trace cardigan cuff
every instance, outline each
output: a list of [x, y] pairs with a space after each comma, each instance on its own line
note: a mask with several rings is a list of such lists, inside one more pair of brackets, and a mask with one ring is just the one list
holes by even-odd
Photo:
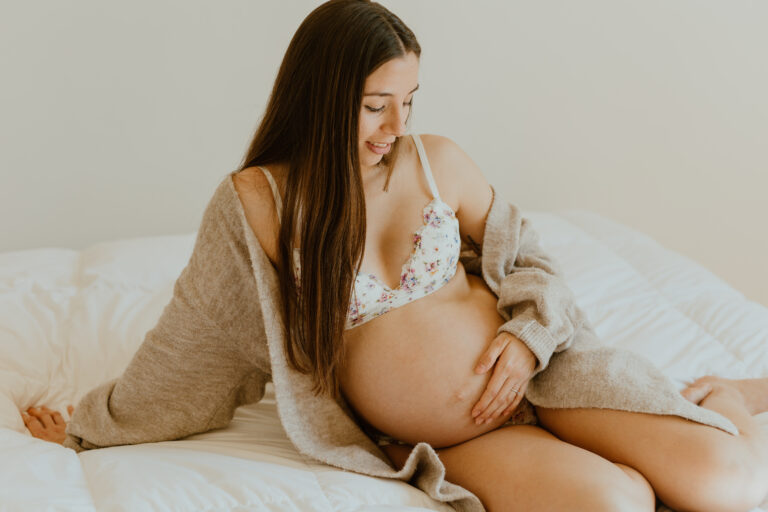
[[74, 451], [78, 453], [85, 450], [79, 443], [80, 439], [70, 434], [67, 434], [65, 439], [62, 445], [67, 448], [73, 449]]
[[508, 321], [500, 326], [497, 331], [497, 336], [504, 331], [511, 334], [521, 340], [537, 358], [538, 363], [534, 370], [534, 375], [545, 369], [548, 365], [550, 359], [557, 345], [556, 341], [547, 330], [539, 323], [535, 320], [529, 320], [521, 317], [517, 317]]

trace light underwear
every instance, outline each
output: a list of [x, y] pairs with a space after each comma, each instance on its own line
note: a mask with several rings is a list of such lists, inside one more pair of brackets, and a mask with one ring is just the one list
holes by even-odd
[[[460, 253], [460, 241], [459, 222], [452, 208], [440, 198], [422, 143], [418, 135], [412, 134], [423, 170], [434, 198], [422, 210], [423, 225], [411, 235], [413, 250], [401, 269], [400, 282], [396, 288], [391, 289], [374, 274], [359, 270], [354, 280], [345, 328], [349, 329], [360, 325], [396, 308], [433, 293], [449, 282], [456, 272]], [[267, 177], [274, 196], [279, 222], [282, 211], [282, 204], [276, 183], [267, 169], [260, 167]], [[294, 265], [298, 276], [300, 272], [300, 254], [298, 248], [294, 248]]]
[[456, 272], [460, 251], [459, 225], [453, 210], [437, 196], [423, 208], [423, 226], [412, 237], [414, 249], [402, 268], [399, 285], [392, 290], [372, 273], [359, 272], [356, 276], [352, 298], [347, 317], [346, 329], [358, 326], [391, 310], [433, 293], [449, 282]]

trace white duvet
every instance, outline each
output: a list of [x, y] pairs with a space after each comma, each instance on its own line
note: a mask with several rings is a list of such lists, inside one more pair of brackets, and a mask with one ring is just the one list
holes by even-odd
[[[406, 483], [358, 475], [314, 462], [299, 454], [289, 442], [278, 419], [271, 384], [263, 401], [239, 408], [229, 427], [176, 441], [76, 452], [29, 436], [18, 412], [40, 404], [64, 412], [94, 386], [119, 375], [170, 299], [173, 283], [190, 258], [195, 233], [184, 235], [125, 240], [95, 245], [84, 250], [42, 249], [0, 254], [0, 506], [2, 510], [111, 511], [380, 511], [453, 510]], [[588, 211], [564, 211], [553, 213], [528, 213], [545, 249], [557, 259], [582, 308], [605, 343], [637, 351], [650, 358], [682, 388], [685, 381], [706, 374], [739, 377], [768, 376], [768, 309], [756, 304], [693, 261], [663, 247], [645, 235]], [[768, 430], [768, 416], [760, 417]]]

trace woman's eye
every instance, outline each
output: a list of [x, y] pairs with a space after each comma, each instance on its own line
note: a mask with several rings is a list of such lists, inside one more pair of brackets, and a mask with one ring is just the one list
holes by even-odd
[[[385, 106], [379, 107], [380, 108], [375, 108], [368, 106], [366, 106], [367, 109], [372, 112], [380, 112], [384, 110], [385, 108]], [[409, 106], [409, 108], [412, 104], [412, 100], [409, 102], [404, 103], [405, 106]]]

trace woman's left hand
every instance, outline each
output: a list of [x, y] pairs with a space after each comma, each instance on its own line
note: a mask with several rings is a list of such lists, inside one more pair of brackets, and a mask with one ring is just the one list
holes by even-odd
[[482, 396], [472, 410], [472, 415], [478, 425], [513, 411], [519, 404], [524, 395], [537, 363], [536, 357], [526, 345], [518, 338], [506, 332], [501, 332], [493, 341], [481, 357], [475, 370], [476, 374], [481, 374], [493, 367], [493, 374]]

